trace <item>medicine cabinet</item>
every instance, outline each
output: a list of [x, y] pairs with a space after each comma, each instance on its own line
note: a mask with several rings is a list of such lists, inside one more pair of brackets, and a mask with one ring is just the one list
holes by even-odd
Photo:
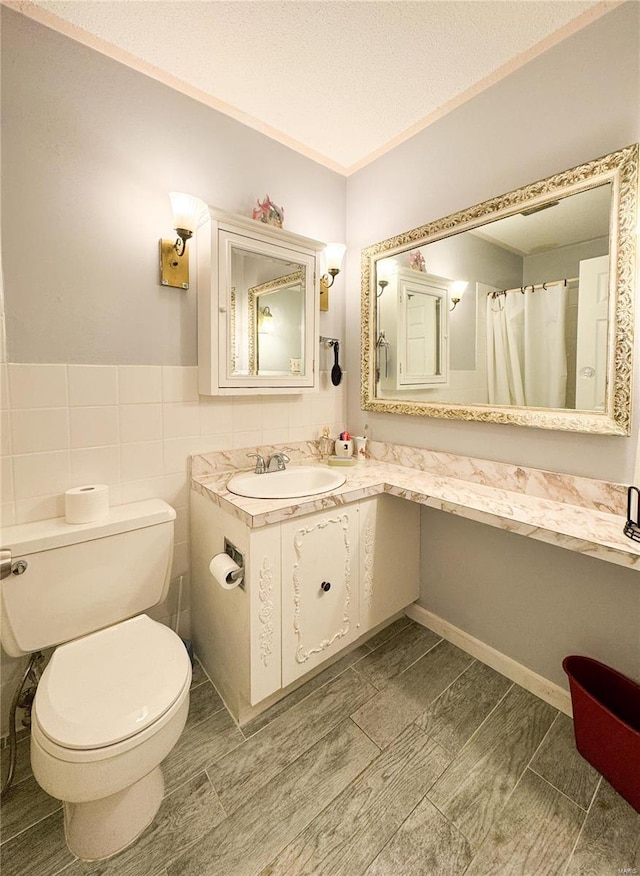
[[230, 214], [209, 206], [207, 219], [198, 229], [195, 236], [198, 294], [198, 348], [199, 392], [203, 395], [228, 395], [308, 392], [318, 388], [318, 327], [319, 295], [318, 258], [325, 244], [246, 217]]

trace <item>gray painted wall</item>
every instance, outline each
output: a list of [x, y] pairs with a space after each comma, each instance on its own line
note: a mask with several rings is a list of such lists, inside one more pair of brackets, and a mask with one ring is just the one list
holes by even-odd
[[[137, 72], [3, 7], [2, 14], [2, 174], [3, 250], [8, 346], [7, 358], [10, 362], [196, 365], [196, 298], [194, 285], [188, 293], [158, 285], [158, 238], [173, 236], [168, 191], [187, 191], [222, 209], [249, 215], [256, 198], [268, 194], [285, 208], [285, 228], [327, 242], [345, 239], [345, 179], [248, 127]], [[321, 315], [321, 333], [343, 337], [343, 284], [338, 276], [329, 313]]]
[[[347, 337], [355, 338], [359, 330], [359, 252], [361, 248], [541, 178], [640, 140], [640, 4], [628, 2], [553, 48], [348, 179], [348, 282]], [[639, 417], [635, 416], [633, 438], [587, 436], [525, 428], [360, 412], [359, 387], [352, 381], [349, 388], [350, 429], [360, 431], [367, 422], [374, 438], [624, 482], [632, 479]], [[355, 371], [359, 360], [359, 345], [353, 340], [346, 349], [348, 370]], [[640, 381], [636, 381], [634, 404], [640, 409]]]
[[561, 666], [562, 659], [569, 654], [586, 654], [616, 668], [629, 676], [640, 680], [640, 590], [637, 572], [482, 524], [423, 507], [421, 514], [422, 591], [419, 604], [560, 686], [567, 687], [567, 681]]
[[523, 274], [523, 282], [526, 285], [568, 278], [578, 277], [580, 261], [609, 254], [609, 238], [599, 238], [588, 242], [558, 248], [547, 252], [531, 255], [524, 259]]
[[[424, 507], [421, 511], [421, 606], [555, 683], [567, 687], [567, 680], [561, 665], [564, 657], [572, 653], [588, 654], [640, 681], [640, 590], [637, 572]], [[530, 274], [530, 281], [576, 273], [578, 258], [596, 254], [598, 249], [607, 252], [607, 241], [595, 241], [593, 253], [587, 252], [587, 244], [549, 253], [552, 273], [545, 273], [544, 256], [533, 257], [537, 277]], [[573, 356], [573, 369], [569, 363], [568, 390], [575, 398], [575, 340], [577, 305], [568, 312], [569, 348]], [[577, 303], [577, 288], [573, 287], [573, 297]]]

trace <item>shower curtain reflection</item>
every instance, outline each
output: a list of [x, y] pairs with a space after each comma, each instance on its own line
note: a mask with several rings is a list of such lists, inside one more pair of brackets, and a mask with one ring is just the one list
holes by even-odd
[[526, 289], [524, 293], [517, 291], [487, 295], [487, 363], [489, 404], [558, 408], [567, 408], [567, 355], [566, 340], [567, 286], [563, 283], [551, 285], [546, 289], [538, 287]]

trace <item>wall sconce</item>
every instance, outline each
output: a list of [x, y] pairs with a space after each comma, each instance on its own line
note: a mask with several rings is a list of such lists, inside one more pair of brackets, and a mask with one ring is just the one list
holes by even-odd
[[392, 259], [384, 259], [376, 263], [376, 273], [377, 283], [380, 290], [377, 294], [378, 299], [380, 297], [389, 283], [395, 276], [397, 272], [397, 263]]
[[262, 308], [259, 308], [258, 315], [258, 333], [265, 334], [273, 334], [274, 330], [274, 317], [268, 305]]
[[346, 247], [343, 243], [329, 243], [325, 249], [325, 257], [327, 273], [320, 277], [320, 311], [328, 311], [329, 305], [328, 289], [333, 285], [335, 278], [339, 274]]
[[450, 308], [450, 313], [454, 310], [462, 298], [468, 285], [468, 282], [459, 280], [452, 283], [450, 287], [451, 299], [452, 306]]
[[161, 285], [170, 286], [185, 289], [189, 289], [189, 263], [187, 249], [187, 243], [200, 223], [203, 212], [207, 208], [200, 199], [184, 193], [170, 192], [169, 196], [171, 203], [173, 215], [173, 223], [177, 236], [176, 242], [166, 239], [160, 240], [160, 259]]

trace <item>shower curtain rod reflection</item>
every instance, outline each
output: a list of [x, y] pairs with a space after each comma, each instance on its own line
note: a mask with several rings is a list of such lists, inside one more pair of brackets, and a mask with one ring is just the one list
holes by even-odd
[[536, 284], [529, 284], [519, 287], [501, 290], [497, 290], [487, 293], [487, 297], [497, 298], [508, 293], [519, 292], [523, 294], [528, 290], [534, 292], [537, 290], [548, 290], [553, 287], [558, 286], [566, 287], [569, 284], [578, 281], [579, 277], [573, 277]]

